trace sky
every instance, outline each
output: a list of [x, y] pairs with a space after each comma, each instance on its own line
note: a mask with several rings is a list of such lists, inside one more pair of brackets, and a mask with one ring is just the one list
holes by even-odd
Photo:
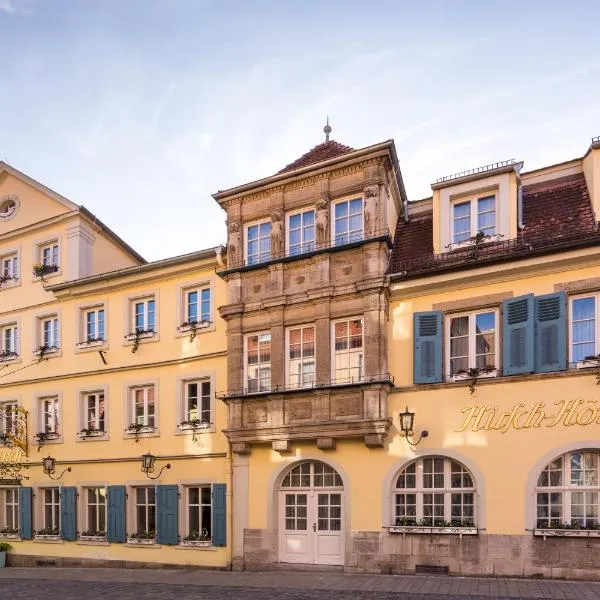
[[0, 0], [0, 158], [76, 203], [84, 205], [147, 259], [156, 260], [225, 243], [225, 215], [210, 194], [273, 174], [324, 140], [323, 127], [329, 115], [333, 139], [355, 148], [394, 138], [409, 199], [431, 196], [430, 184], [439, 177], [505, 159], [524, 160], [524, 171], [582, 156], [600, 130], [600, 53], [597, 46], [600, 3], [595, 0], [541, 0], [492, 2], [457, 0], [33, 0]]

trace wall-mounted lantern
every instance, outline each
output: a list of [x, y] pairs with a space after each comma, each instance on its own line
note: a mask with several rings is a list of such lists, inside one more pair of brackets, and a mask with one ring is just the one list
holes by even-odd
[[399, 414], [401, 432], [405, 437], [407, 441], [410, 445], [415, 446], [423, 439], [428, 437], [428, 430], [423, 430], [415, 442], [411, 439], [414, 435], [414, 423], [415, 413], [408, 410], [407, 406], [404, 411]]
[[60, 475], [52, 477], [56, 470], [56, 459], [49, 455], [42, 459], [42, 465], [43, 471], [49, 478], [53, 480], [57, 480], [61, 478], [67, 472], [71, 472], [71, 467], [68, 467], [62, 471]]
[[149, 473], [153, 473], [155, 469], [155, 465], [156, 457], [149, 452], [141, 456], [141, 469], [146, 475], [150, 479], [158, 479], [162, 473], [166, 469], [170, 469], [171, 467], [170, 463], [168, 463], [162, 467], [156, 476], [152, 477]]

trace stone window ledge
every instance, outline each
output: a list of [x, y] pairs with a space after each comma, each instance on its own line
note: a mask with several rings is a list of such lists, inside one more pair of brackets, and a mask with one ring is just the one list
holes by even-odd
[[389, 533], [412, 534], [435, 535], [477, 535], [479, 530], [475, 527], [453, 527], [413, 526], [390, 526], [388, 529]]
[[533, 535], [537, 537], [576, 537], [589, 538], [591, 537], [596, 538], [600, 537], [600, 530], [584, 529], [569, 529], [547, 528], [537, 528], [533, 530]]

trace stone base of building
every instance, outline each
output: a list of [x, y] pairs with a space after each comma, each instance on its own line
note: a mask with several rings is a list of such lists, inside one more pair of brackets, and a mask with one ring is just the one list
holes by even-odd
[[[600, 580], [600, 538], [535, 537], [531, 535], [490, 535], [482, 533], [474, 535], [391, 534], [387, 532], [365, 532], [352, 532], [346, 545], [346, 560], [343, 571], [357, 573], [412, 574], [433, 567], [453, 575], [553, 578]], [[273, 530], [246, 529], [244, 539], [244, 569], [249, 570], [272, 570], [280, 567], [278, 560], [277, 532]]]
[[207, 570], [220, 570], [229, 571], [230, 567], [195, 565], [176, 563], [167, 563], [121, 560], [98, 559], [90, 558], [51, 556], [20, 554], [9, 552], [7, 556], [6, 567], [49, 567], [72, 568], [111, 568], [134, 569], [154, 569]]

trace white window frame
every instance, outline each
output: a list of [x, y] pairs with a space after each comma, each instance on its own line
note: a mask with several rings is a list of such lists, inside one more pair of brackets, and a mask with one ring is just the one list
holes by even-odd
[[[198, 378], [186, 378], [181, 381], [180, 423], [179, 428], [182, 430], [188, 430], [197, 429], [208, 430], [212, 428], [214, 421], [213, 405], [214, 391], [212, 378], [208, 377], [200, 377]], [[196, 417], [192, 417], [189, 407], [189, 401], [190, 397], [188, 393], [190, 385], [197, 385], [198, 389]], [[207, 384], [209, 391], [208, 395], [204, 394], [204, 389]], [[205, 398], [208, 402], [208, 409], [203, 408]], [[208, 411], [208, 420], [201, 418]], [[195, 419], [200, 422], [195, 425], [191, 424]]]
[[[139, 525], [138, 514], [138, 506], [145, 506], [146, 520], [146, 525], [144, 528], [144, 533], [150, 533], [152, 530], [156, 536], [157, 520], [158, 520], [157, 509], [157, 491], [155, 485], [142, 484], [133, 486], [129, 489], [132, 497], [131, 502], [133, 513], [133, 517], [131, 521], [133, 530], [128, 533], [128, 542], [131, 542], [140, 531], [142, 529]], [[154, 528], [153, 530], [148, 527], [149, 517], [148, 519], [149, 509], [150, 506], [154, 506]], [[146, 489], [144, 500], [144, 503], [138, 503], [138, 489]], [[154, 503], [149, 502], [148, 498], [150, 489], [154, 489]], [[155, 543], [156, 539], [155, 537], [153, 538], [145, 538], [150, 543]]]
[[[331, 322], [331, 377], [332, 383], [337, 384], [357, 383], [364, 380], [365, 376], [365, 320], [363, 316], [354, 316], [335, 320]], [[343, 353], [349, 357], [351, 353], [350, 344], [345, 351], [336, 351], [336, 344], [335, 326], [337, 323], [350, 322], [352, 321], [361, 321], [362, 325], [362, 343], [361, 341], [362, 356], [359, 360], [359, 379], [357, 380], [350, 374], [347, 381], [345, 377], [338, 377], [337, 356]], [[352, 370], [352, 367], [347, 368]]]
[[[495, 230], [493, 234], [489, 234], [490, 238], [486, 238], [482, 241], [496, 241], [500, 238], [498, 220], [498, 194], [497, 191], [483, 192], [468, 196], [450, 199], [450, 229], [449, 233], [450, 241], [450, 249], [473, 244], [473, 240], [469, 239], [475, 237], [480, 231], [478, 227], [479, 205], [479, 201], [485, 199], [494, 198]], [[470, 229], [469, 238], [461, 241], [455, 241], [454, 236], [454, 207], [457, 205], [469, 203], [469, 209]]]
[[[61, 529], [61, 511], [60, 506], [61, 486], [45, 486], [38, 489], [37, 495], [41, 497], [40, 501], [42, 530], [46, 530], [52, 527], [58, 533], [46, 534], [43, 535], [54, 535], [59, 536]], [[46, 506], [52, 506], [52, 523], [48, 523], [46, 517]], [[51, 490], [52, 497], [48, 503], [46, 500], [46, 492]], [[40, 535], [38, 530], [36, 536]]]
[[[462, 528], [477, 528], [479, 519], [478, 510], [478, 489], [477, 482], [473, 473], [468, 467], [456, 459], [442, 455], [424, 455], [412, 461], [407, 462], [395, 474], [392, 481], [391, 508], [391, 528], [399, 527], [418, 528], [443, 527]], [[452, 494], [460, 494], [473, 494], [473, 522], [457, 525], [435, 524], [435, 519], [442, 519], [442, 517], [424, 517], [424, 494], [443, 494], [443, 509], [444, 513], [443, 520], [447, 522], [452, 522]], [[444, 462], [442, 471], [436, 471], [433, 465], [434, 472], [443, 474], [443, 487], [425, 487], [424, 476], [424, 461], [429, 459], [442, 459]], [[398, 523], [397, 519], [404, 518], [411, 520], [413, 519], [408, 517], [399, 517], [396, 512], [397, 502], [396, 498], [398, 494], [415, 495], [415, 524], [405, 523]], [[453, 487], [451, 482], [452, 468], [452, 463], [457, 464], [461, 469], [461, 477], [466, 474], [471, 477], [472, 486], [458, 487]], [[397, 486], [398, 481], [403, 472], [415, 464], [415, 486], [403, 488]], [[425, 518], [432, 519], [431, 523], [422, 523]], [[462, 533], [458, 531], [444, 531], [439, 533]], [[424, 531], [421, 533], [435, 533], [435, 531]], [[461, 501], [461, 506], [465, 505]]]
[[[315, 386], [316, 381], [316, 362], [317, 358], [316, 339], [316, 325], [313, 323], [309, 323], [292, 326], [286, 328], [285, 348], [285, 366], [286, 386], [290, 388], [298, 389]], [[299, 329], [301, 332], [301, 358], [293, 360], [298, 361], [301, 368], [301, 373], [292, 374], [290, 352], [291, 346], [290, 341], [291, 331]], [[304, 343], [302, 337], [304, 330], [309, 328], [313, 329], [314, 334], [313, 349], [313, 356], [304, 358]], [[304, 373], [302, 369], [306, 361], [312, 360], [313, 366], [313, 372], [312, 381], [304, 384]], [[299, 378], [297, 385], [292, 384], [292, 376], [294, 375]]]
[[[286, 214], [286, 256], [297, 256], [314, 251], [316, 248], [316, 212], [314, 208], [306, 208], [294, 211], [293, 211]], [[291, 243], [291, 221], [292, 217], [300, 215], [301, 221], [300, 230], [299, 228], [301, 240], [299, 244], [299, 250], [296, 252], [292, 252]], [[305, 213], [312, 213], [313, 217], [313, 236], [312, 241], [304, 242], [303, 237], [303, 233], [305, 229], [303, 222]]]
[[[108, 438], [108, 397], [107, 388], [102, 388], [79, 390], [78, 394], [79, 400], [78, 420], [79, 426], [77, 436], [80, 440], [85, 441], [101, 439], [104, 440]], [[90, 423], [88, 417], [88, 401], [93, 399], [96, 415], [100, 413], [100, 403], [103, 402], [103, 406], [102, 429], [97, 429], [93, 432], [87, 433], [83, 430], [90, 430]]]
[[600, 306], [600, 292], [589, 293], [574, 295], [569, 297], [569, 325], [568, 329], [569, 359], [569, 364], [574, 364], [579, 369], [595, 367], [600, 366], [600, 360], [583, 360], [575, 361], [573, 353], [573, 334], [574, 316], [573, 305], [576, 300], [590, 298], [594, 299], [594, 307], [595, 337], [594, 341], [595, 349], [595, 355], [600, 354], [600, 320], [599, 316]]
[[[157, 409], [158, 403], [158, 388], [156, 384], [152, 382], [138, 384], [129, 386], [127, 392], [127, 408], [126, 431], [129, 435], [136, 432], [131, 430], [138, 420], [136, 413], [136, 391], [143, 390], [144, 413], [142, 425], [137, 434], [155, 433], [158, 428], [158, 413]], [[154, 389], [153, 408], [152, 414], [149, 410], [149, 389]], [[148, 424], [150, 415], [151, 413], [154, 421], [152, 425]]]
[[[49, 242], [39, 245], [38, 255], [39, 257], [39, 264], [46, 266], [53, 266], [60, 267], [60, 247], [57, 239]], [[50, 251], [48, 253], [50, 259], [49, 262], [45, 262], [46, 258], [46, 251]]]
[[445, 351], [445, 367], [446, 377], [451, 380], [459, 381], [469, 378], [469, 374], [451, 375], [450, 368], [450, 340], [451, 322], [453, 318], [469, 317], [469, 369], [476, 369], [476, 344], [475, 321], [476, 315], [490, 313], [494, 313], [495, 317], [495, 341], [494, 354], [496, 358], [495, 370], [478, 374], [476, 378], [488, 378], [497, 376], [500, 368], [500, 334], [499, 309], [495, 307], [488, 307], [470, 311], [465, 311], [458, 313], [449, 313], [444, 315], [445, 331], [444, 345]]
[[50, 336], [48, 341], [51, 342], [49, 346], [44, 352], [44, 359], [48, 356], [55, 356], [61, 354], [61, 328], [60, 313], [52, 313], [44, 314], [36, 316], [36, 328], [33, 354], [37, 356], [41, 355], [40, 348], [46, 345], [45, 334], [45, 323], [49, 322], [52, 323], [50, 331]]
[[[272, 387], [272, 339], [271, 330], [264, 330], [257, 332], [249, 333], [244, 336], [244, 388], [247, 394], [271, 391]], [[261, 387], [260, 382], [263, 378], [260, 377], [260, 370], [266, 368], [267, 363], [260, 363], [260, 360], [256, 365], [252, 365], [252, 368], [257, 368], [259, 376], [257, 380], [259, 382], [256, 390], [250, 391], [249, 381], [248, 348], [248, 342], [251, 337], [255, 337], [259, 338], [256, 343], [260, 343], [260, 337], [264, 335], [269, 335], [270, 353], [270, 361], [268, 362], [269, 372], [269, 382], [263, 390]]]
[[[98, 537], [105, 537], [108, 525], [108, 504], [107, 499], [106, 486], [100, 485], [87, 485], [81, 488], [81, 493], [83, 497], [83, 526], [84, 530], [81, 535], [85, 537], [91, 536]], [[90, 522], [90, 506], [95, 506], [96, 509], [95, 522], [93, 526]], [[100, 513], [103, 509], [104, 513], [104, 529], [99, 528], [100, 518]], [[90, 502], [89, 492], [94, 490], [94, 502]], [[102, 497], [105, 500], [101, 501]]]
[[[36, 433], [41, 432], [55, 434], [53, 438], [45, 441], [44, 444], [59, 441], [62, 436], [61, 418], [62, 410], [61, 394], [46, 394], [37, 397], [37, 429]], [[45, 403], [52, 400], [54, 404], [54, 409], [51, 414], [46, 410]], [[50, 415], [48, 419], [48, 425], [46, 425], [46, 414]]]
[[[156, 319], [156, 312], [157, 302], [154, 296], [149, 296], [149, 297], [134, 299], [131, 303], [131, 333], [135, 333], [139, 329], [144, 330], [144, 335], [150, 335], [156, 332], [157, 328]], [[137, 321], [137, 309], [138, 305], [143, 305], [143, 310], [142, 314], [143, 320], [143, 325], [138, 328]], [[149, 314], [150, 314], [149, 305], [152, 301], [153, 307], [154, 322], [150, 325]]]
[[[331, 203], [330, 224], [330, 239], [332, 247], [341, 246], [365, 240], [365, 198], [361, 195], [339, 199]], [[361, 200], [361, 226], [360, 235], [358, 236], [349, 231], [344, 235], [348, 237], [348, 239], [339, 243], [336, 242], [336, 207], [341, 204], [345, 203], [349, 205], [354, 200]], [[350, 218], [348, 213], [347, 219]]]
[[20, 207], [20, 202], [18, 197], [12, 194], [8, 194], [0, 197], [0, 206], [11, 201], [13, 202], [13, 207], [11, 211], [1, 212], [0, 215], [0, 222], [7, 221], [12, 218], [16, 215]]
[[[19, 325], [19, 321], [13, 321], [11, 322], [4, 322], [0, 324], [0, 362], [18, 361], [20, 358], [20, 348]], [[6, 334], [8, 331], [13, 332], [9, 335], [10, 343], [7, 345], [7, 338]], [[13, 354], [8, 354], [12, 352]]]
[[[584, 485], [578, 486], [572, 484], [571, 463], [571, 455], [576, 454], [595, 454], [600, 465], [600, 451], [596, 449], [579, 449], [564, 453], [554, 458], [541, 470], [536, 483], [533, 495], [535, 529], [554, 529], [547, 523], [541, 526], [538, 514], [538, 494], [561, 494], [562, 516], [558, 519], [547, 518], [551, 520], [558, 520], [562, 523], [571, 523], [573, 518], [572, 513], [572, 493], [596, 493], [597, 503], [600, 512], [600, 483], [598, 471], [600, 466], [596, 468], [596, 485]], [[562, 462], [560, 471], [562, 479], [561, 485], [540, 485], [540, 480], [545, 471], [558, 460]], [[591, 530], [583, 529], [576, 529], [573, 531], [583, 531], [587, 533]], [[596, 524], [600, 523], [600, 515], [596, 520]], [[600, 535], [597, 530], [591, 531]], [[550, 469], [555, 472], [559, 470]], [[587, 517], [582, 518], [587, 521]]]
[[[270, 238], [272, 230], [272, 225], [270, 219], [263, 219], [257, 221], [251, 222], [244, 225], [244, 261], [246, 265], [255, 265], [269, 262], [273, 257], [273, 251]], [[265, 238], [258, 237], [258, 252], [256, 255], [256, 260], [250, 261], [249, 250], [249, 230], [253, 227], [259, 227], [259, 234], [260, 232], [260, 225], [264, 224], [269, 224], [270, 228], [268, 236], [270, 245], [269, 253], [268, 257], [262, 257], [260, 250], [260, 240]]]
[[[212, 314], [213, 306], [212, 290], [210, 284], [186, 287], [183, 291], [183, 298], [182, 315], [181, 330], [185, 330], [189, 331], [191, 328], [190, 324], [193, 322], [189, 315], [190, 295], [197, 292], [198, 298], [197, 305], [198, 307], [196, 321], [196, 329], [201, 329], [209, 327], [213, 321]], [[203, 302], [202, 297], [203, 292], [208, 292], [208, 296], [209, 308], [207, 313], [202, 311], [202, 306]]]
[[[183, 523], [181, 545], [185, 545], [208, 546], [212, 545], [213, 495], [212, 483], [187, 483], [183, 486], [182, 493], [182, 506], [183, 510], [182, 521]], [[202, 530], [207, 529], [208, 539], [204, 540], [185, 540], [192, 535], [190, 513], [192, 507], [196, 507], [199, 514], [199, 522], [202, 521], [202, 507], [210, 506], [210, 512], [208, 528], [201, 526], [205, 524], [202, 522], [197, 534], [202, 534]], [[199, 503], [190, 503], [190, 489], [199, 489]], [[202, 489], [209, 489], [210, 501], [208, 504], [202, 502]]]
[[[15, 399], [13, 400], [4, 400], [0, 401], [0, 433], [6, 434], [9, 433], [13, 435], [16, 433], [16, 424], [15, 417], [17, 417], [17, 410], [19, 407], [19, 401]], [[11, 416], [10, 421], [7, 417], [6, 411], [9, 407]]]
[[[105, 303], [90, 306], [80, 307], [80, 341], [78, 346], [91, 347], [103, 346], [107, 340], [107, 313]], [[92, 312], [94, 315], [94, 335], [90, 337], [88, 333], [88, 317]], [[99, 335], [99, 315], [102, 310], [103, 320], [103, 329], [102, 336]]]
[[[5, 538], [19, 538], [19, 488], [11, 486], [1, 486], [0, 491], [0, 539]], [[12, 528], [8, 523], [12, 519]], [[9, 502], [9, 492], [11, 497]]]
[[[21, 258], [19, 249], [8, 249], [0, 254], [0, 277], [5, 276], [9, 276], [12, 278], [3, 282], [1, 287], [5, 289], [10, 287], [14, 287], [21, 284]], [[16, 265], [16, 276], [15, 273], [15, 263]]]

